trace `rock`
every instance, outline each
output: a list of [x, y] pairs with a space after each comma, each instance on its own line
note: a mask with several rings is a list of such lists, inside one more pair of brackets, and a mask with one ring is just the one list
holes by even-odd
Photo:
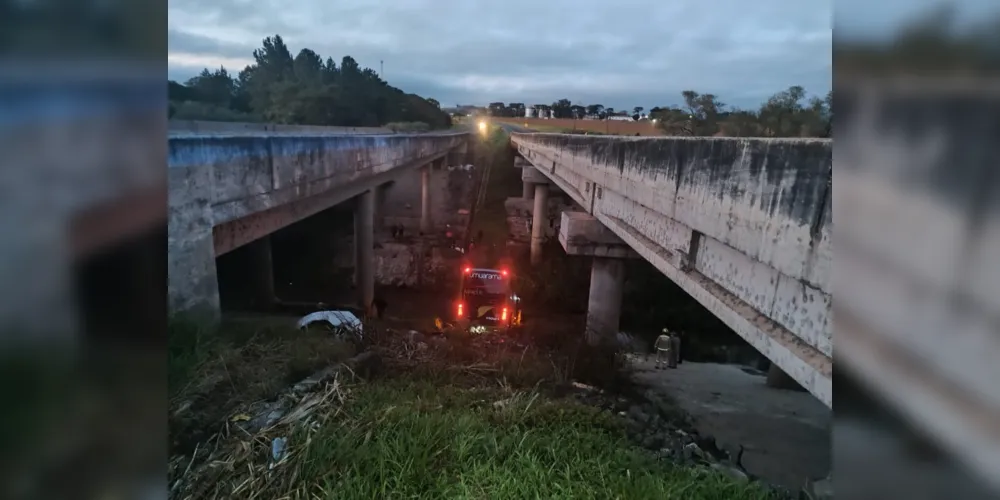
[[734, 466], [728, 464], [714, 463], [709, 466], [713, 470], [714, 470], [733, 479], [741, 481], [749, 481], [748, 475]]
[[689, 443], [683, 447], [683, 455], [686, 460], [695, 460], [693, 459], [705, 460], [706, 455], [696, 443]]

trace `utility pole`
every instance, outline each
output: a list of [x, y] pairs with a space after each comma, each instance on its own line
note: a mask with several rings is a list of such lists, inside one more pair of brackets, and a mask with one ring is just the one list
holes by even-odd
[[379, 77], [384, 80], [383, 76], [384, 66], [384, 61], [380, 60], [380, 70]]

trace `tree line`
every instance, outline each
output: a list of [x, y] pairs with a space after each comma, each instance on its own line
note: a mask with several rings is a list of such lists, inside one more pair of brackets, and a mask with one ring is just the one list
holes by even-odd
[[[655, 125], [670, 135], [711, 136], [720, 134], [728, 136], [799, 137], [830, 137], [832, 125], [832, 90], [823, 97], [813, 97], [807, 100], [805, 88], [799, 86], [794, 86], [773, 95], [756, 109], [743, 109], [727, 106], [713, 94], [702, 94], [692, 90], [682, 91], [683, 106], [657, 106], [650, 109], [646, 119], [655, 120]], [[629, 116], [634, 120], [642, 119], [644, 107], [634, 107], [631, 111], [615, 109], [598, 104], [584, 105], [571, 103], [568, 99], [561, 99], [550, 105], [535, 104], [531, 107], [552, 113], [554, 118], [580, 118], [588, 117], [603, 119], [613, 116]], [[525, 108], [524, 103], [511, 103], [493, 102], [487, 108], [487, 113], [492, 116], [507, 117], [524, 117]]]
[[253, 51], [254, 63], [247, 66], [235, 76], [223, 67], [213, 71], [206, 69], [183, 84], [168, 80], [169, 112], [170, 118], [233, 121], [260, 121], [285, 124], [368, 127], [404, 122], [421, 122], [432, 128], [446, 128], [451, 126], [451, 117], [441, 110], [437, 101], [406, 93], [388, 84], [371, 68], [362, 68], [351, 56], [344, 56], [338, 66], [332, 58], [322, 59], [320, 55], [305, 47], [294, 58], [279, 35], [263, 39], [262, 47]]

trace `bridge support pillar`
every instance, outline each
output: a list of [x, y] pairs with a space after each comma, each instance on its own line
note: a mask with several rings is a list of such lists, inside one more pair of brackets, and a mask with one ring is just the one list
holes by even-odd
[[533, 198], [534, 194], [534, 184], [530, 182], [523, 181], [522, 198], [529, 199]]
[[421, 207], [420, 230], [422, 234], [429, 234], [432, 228], [431, 219], [430, 194], [430, 174], [432, 163], [424, 166], [420, 168], [421, 186]]
[[272, 251], [270, 236], [265, 236], [246, 245], [247, 261], [250, 272], [247, 282], [249, 288], [247, 297], [252, 303], [254, 307], [269, 308], [276, 302], [275, 292]]
[[221, 307], [218, 280], [215, 245], [211, 220], [212, 180], [211, 167], [169, 167], [169, 218], [168, 231], [170, 242], [167, 265], [168, 285], [168, 305], [170, 313], [185, 313], [212, 325], [217, 325], [221, 318]]
[[534, 187], [534, 199], [532, 221], [530, 251], [530, 261], [532, 265], [537, 265], [541, 263], [542, 255], [542, 250], [548, 218], [547, 214], [548, 198], [548, 185], [544, 184], [536, 184]]
[[374, 190], [368, 190], [356, 197], [355, 228], [355, 272], [359, 306], [367, 313], [370, 309], [374, 300], [374, 208]]
[[594, 257], [592, 265], [585, 336], [587, 343], [592, 346], [596, 346], [615, 338], [618, 332], [623, 290], [625, 278], [625, 264], [623, 259], [618, 258]]

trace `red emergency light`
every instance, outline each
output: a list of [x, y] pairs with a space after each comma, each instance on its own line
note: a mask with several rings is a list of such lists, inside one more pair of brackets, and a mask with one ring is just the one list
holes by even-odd
[[472, 269], [470, 268], [472, 267], [465, 267], [463, 271], [465, 275], [466, 274], [470, 274]]
[[507, 307], [502, 308], [501, 321], [506, 321], [507, 319], [508, 311]]
[[461, 318], [462, 317], [463, 317], [464, 308], [464, 304], [462, 302], [458, 302], [457, 307], [457, 317]]

